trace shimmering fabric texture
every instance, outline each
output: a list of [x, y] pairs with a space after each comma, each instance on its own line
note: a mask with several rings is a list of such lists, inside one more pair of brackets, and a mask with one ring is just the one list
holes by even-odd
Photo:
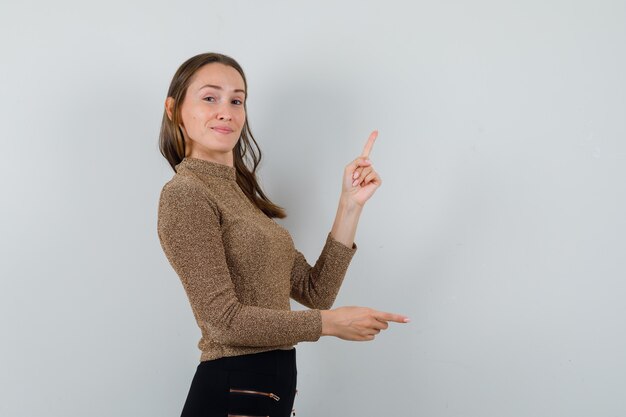
[[[198, 346], [201, 352], [200, 361], [291, 347], [301, 341], [317, 341], [321, 335], [321, 310], [332, 306], [357, 246], [349, 247], [337, 241], [328, 233], [321, 254], [313, 266], [308, 263], [303, 254], [296, 249], [288, 231], [266, 215], [249, 200], [236, 182], [236, 171], [234, 167], [199, 159], [186, 157], [176, 167], [176, 174], [162, 187], [158, 210], [158, 236], [165, 255], [180, 279], [190, 302], [193, 313], [202, 334]], [[290, 311], [290, 297], [307, 306], [309, 310]]]

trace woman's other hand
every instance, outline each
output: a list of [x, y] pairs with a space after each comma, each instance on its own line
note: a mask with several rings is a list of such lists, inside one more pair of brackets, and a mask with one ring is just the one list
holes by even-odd
[[388, 322], [406, 323], [409, 322], [408, 317], [402, 315], [379, 311], [365, 307], [341, 307], [333, 310], [325, 310], [321, 311], [322, 317], [322, 336], [334, 336], [345, 340], [356, 341], [368, 341], [373, 340], [380, 331], [388, 328]]
[[360, 156], [354, 160], [345, 167], [342, 190], [342, 199], [362, 207], [368, 199], [372, 196], [377, 188], [381, 185], [382, 181], [380, 177], [373, 167], [369, 157], [373, 145], [378, 135], [378, 131], [374, 130], [370, 135]]

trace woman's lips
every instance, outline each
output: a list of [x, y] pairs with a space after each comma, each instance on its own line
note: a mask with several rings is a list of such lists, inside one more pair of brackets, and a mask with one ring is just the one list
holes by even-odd
[[233, 130], [227, 127], [214, 127], [211, 129], [219, 133], [225, 134], [232, 133], [233, 131]]

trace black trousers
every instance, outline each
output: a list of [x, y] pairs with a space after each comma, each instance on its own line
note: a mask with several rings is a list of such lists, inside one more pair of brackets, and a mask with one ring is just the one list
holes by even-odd
[[275, 350], [253, 354], [222, 358], [202, 362], [198, 365], [180, 417], [225, 417], [229, 416], [262, 417], [286, 417], [291, 415], [296, 391], [297, 374], [296, 365], [296, 348], [288, 350]]

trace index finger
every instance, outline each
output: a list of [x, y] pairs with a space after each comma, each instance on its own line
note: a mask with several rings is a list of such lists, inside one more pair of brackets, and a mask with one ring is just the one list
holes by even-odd
[[385, 321], [390, 321], [400, 323], [407, 323], [411, 320], [407, 317], [402, 315], [392, 313], [377, 311], [372, 315], [378, 320]]
[[373, 146], [374, 142], [376, 139], [378, 135], [378, 131], [374, 130], [370, 135], [361, 155], [361, 156], [366, 158], [370, 156], [369, 155]]

